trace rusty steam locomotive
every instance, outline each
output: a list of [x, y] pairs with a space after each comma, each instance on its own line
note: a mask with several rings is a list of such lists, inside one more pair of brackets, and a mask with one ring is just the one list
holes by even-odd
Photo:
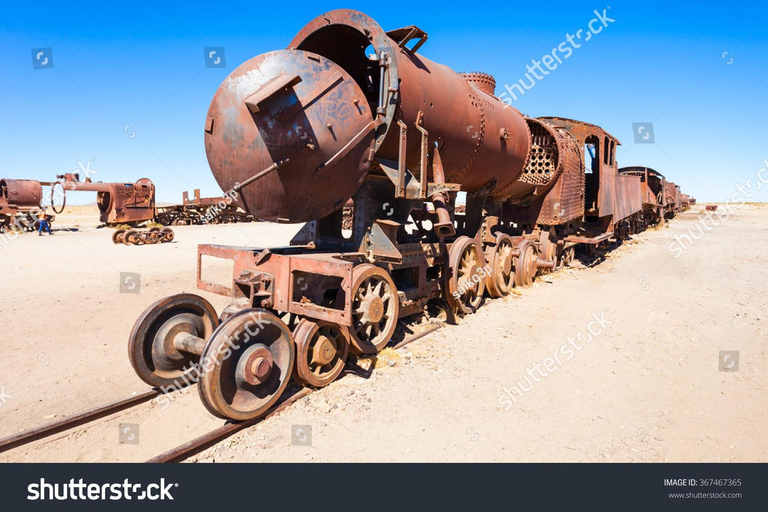
[[[261, 416], [279, 399], [291, 378], [301, 385], [319, 387], [332, 382], [344, 368], [348, 353], [373, 354], [387, 345], [401, 317], [422, 313], [428, 301], [443, 298], [459, 316], [476, 311], [485, 296], [503, 297], [515, 286], [531, 285], [537, 274], [571, 262], [577, 244], [592, 246], [629, 234], [682, 209], [678, 188], [670, 196], [664, 177], [650, 168], [619, 169], [616, 162], [617, 139], [596, 125], [557, 117], [528, 118], [494, 96], [495, 79], [484, 73], [457, 73], [418, 54], [428, 35], [414, 25], [387, 32], [364, 13], [340, 9], [319, 16], [304, 27], [285, 49], [258, 55], [235, 69], [215, 92], [205, 123], [205, 146], [211, 170], [223, 190], [237, 194], [240, 206], [257, 218], [270, 221], [306, 223], [288, 246], [262, 248], [201, 245], [198, 250], [197, 285], [202, 290], [231, 297], [231, 302], [219, 315], [206, 299], [193, 294], [177, 294], [154, 303], [137, 319], [129, 339], [129, 357], [136, 372], [146, 383], [167, 390], [197, 382], [203, 404], [215, 416], [241, 421]], [[205, 262], [211, 257], [233, 260], [232, 282], [221, 284], [204, 279]], [[456, 198], [466, 192], [466, 202], [460, 213]], [[345, 211], [352, 222], [342, 222]]]

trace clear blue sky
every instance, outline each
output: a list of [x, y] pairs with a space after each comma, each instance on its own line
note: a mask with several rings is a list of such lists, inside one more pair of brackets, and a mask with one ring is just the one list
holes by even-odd
[[[89, 162], [101, 181], [132, 181], [147, 176], [156, 183], [160, 202], [179, 201], [183, 190], [202, 189], [204, 196], [222, 193], [209, 171], [203, 145], [203, 127], [208, 105], [218, 85], [237, 65], [260, 53], [284, 47], [307, 21], [324, 12], [339, 7], [359, 9], [375, 19], [387, 30], [414, 24], [428, 32], [429, 40], [420, 52], [457, 70], [485, 71], [497, 77], [497, 92], [522, 78], [531, 59], [539, 59], [594, 18], [593, 10], [609, 8], [608, 15], [615, 20], [514, 103], [516, 107], [529, 116], [556, 115], [597, 123], [623, 141], [617, 157], [621, 165], [646, 165], [657, 169], [702, 201], [724, 200], [742, 183], [755, 176], [768, 157], [768, 134], [765, 127], [768, 110], [768, 8], [763, 1], [753, 3], [644, 1], [640, 2], [468, 2], [464, 1], [376, 3], [348, 2], [173, 2], [133, 0], [80, 4], [65, 2], [5, 2], [0, 14], [0, 99], [0, 176], [46, 180]], [[225, 46], [226, 69], [205, 68], [203, 47]], [[634, 144], [632, 122], [654, 122], [655, 144]], [[53, 48], [53, 68], [33, 70], [32, 48]], [[73, 202], [84, 203], [96, 200], [94, 195], [82, 192]], [[753, 200], [768, 201], [768, 185]]]

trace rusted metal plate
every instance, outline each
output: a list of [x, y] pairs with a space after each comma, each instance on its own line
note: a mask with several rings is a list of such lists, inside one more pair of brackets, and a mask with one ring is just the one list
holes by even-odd
[[[341, 325], [351, 325], [351, 305], [349, 290], [354, 262], [339, 258], [339, 253], [304, 253], [295, 247], [263, 249], [212, 245], [198, 245], [197, 288], [203, 290], [234, 298], [243, 297], [250, 302], [264, 300], [268, 302], [254, 304], [254, 307], [265, 307], [283, 312], [288, 312], [337, 323]], [[203, 280], [203, 256], [233, 260], [233, 286]], [[248, 291], [237, 285], [255, 273], [273, 276], [274, 287], [266, 295], [255, 297], [247, 296]]]
[[613, 221], [614, 223], [627, 218], [641, 211], [642, 211], [642, 202], [641, 183], [640, 176], [615, 174], [612, 177], [615, 181], [614, 191], [615, 189], [615, 204], [613, 210]]
[[682, 206], [682, 202], [680, 190], [680, 187], [673, 182], [667, 181], [665, 187], [665, 192], [666, 202], [668, 209], [675, 211], [679, 211]]
[[[358, 189], [370, 166], [368, 150], [372, 144], [374, 135], [374, 116], [360, 87], [345, 70], [325, 57], [304, 51], [280, 50], [257, 56], [238, 67], [219, 88], [209, 108], [208, 117], [213, 119], [212, 129], [205, 132], [206, 153], [212, 171], [223, 191], [239, 189], [243, 207], [258, 219], [301, 222], [318, 219], [340, 208]], [[286, 76], [295, 78], [282, 80]]]
[[34, 209], [39, 209], [43, 198], [41, 182], [32, 180], [0, 179], [0, 213], [10, 215], [27, 212]]
[[624, 167], [619, 169], [620, 174], [639, 176], [641, 179], [641, 188], [642, 202], [644, 207], [657, 207], [665, 205], [664, 189], [666, 181], [663, 175], [653, 169], [639, 166], [633, 166], [631, 167]]
[[621, 182], [617, 180], [618, 172], [615, 159], [617, 146], [621, 145], [617, 139], [597, 125], [565, 118], [553, 117], [538, 118], [564, 129], [574, 136], [582, 153], [583, 162], [587, 162], [585, 153], [591, 145], [595, 153], [591, 168], [586, 170], [585, 183], [585, 204], [586, 214], [591, 217], [607, 217], [612, 216], [616, 213], [623, 215], [624, 211], [614, 212], [617, 205], [617, 187]]
[[404, 44], [411, 34], [424, 40], [427, 35], [414, 27], [386, 33], [374, 20], [357, 11], [342, 9], [328, 12], [309, 22], [288, 46], [320, 54], [342, 65], [359, 84], [367, 82], [368, 58], [356, 49], [372, 45], [375, 56], [369, 65], [379, 65], [381, 72], [371, 74], [372, 91], [367, 94], [367, 100], [376, 107], [382, 125], [376, 132], [376, 157], [398, 162], [401, 139], [398, 120], [406, 127], [407, 143], [405, 154], [408, 169], [419, 172], [421, 155], [420, 129], [428, 131], [430, 145], [437, 144], [444, 164], [445, 177], [448, 182], [459, 183], [465, 191], [479, 190], [492, 180], [497, 179], [497, 193], [504, 197], [503, 189], [518, 177], [528, 156], [529, 136], [527, 124], [520, 113], [493, 96], [491, 82], [487, 78], [481, 88], [473, 76], [463, 77], [446, 66], [431, 61]]
[[74, 191], [97, 192], [97, 203], [100, 213], [100, 220], [108, 225], [123, 224], [134, 224], [155, 219], [155, 188], [151, 180], [143, 178], [133, 183], [115, 183], [93, 182], [88, 178], [84, 181], [79, 181], [79, 175], [68, 173], [57, 177], [55, 182], [47, 183], [54, 187], [59, 187], [64, 191]]

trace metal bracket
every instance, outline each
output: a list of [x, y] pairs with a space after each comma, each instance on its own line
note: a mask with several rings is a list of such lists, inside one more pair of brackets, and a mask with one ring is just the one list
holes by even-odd
[[370, 260], [384, 260], [396, 263], [402, 263], [403, 257], [398, 249], [395, 241], [397, 230], [402, 225], [395, 221], [380, 219], [373, 223], [362, 244], [360, 252], [364, 252]]
[[423, 112], [419, 110], [415, 127], [422, 134], [421, 141], [420, 170], [420, 179], [419, 198], [424, 199], [427, 197], [426, 193], [428, 173], [427, 165], [428, 155], [428, 131], [421, 126], [423, 123]]
[[419, 49], [428, 39], [428, 35], [422, 30], [417, 27], [412, 25], [398, 29], [392, 30], [386, 33], [389, 37], [398, 42], [398, 47], [402, 49], [406, 47], [405, 45], [413, 39], [418, 38], [419, 40], [414, 47], [409, 50], [413, 53], [416, 53]]

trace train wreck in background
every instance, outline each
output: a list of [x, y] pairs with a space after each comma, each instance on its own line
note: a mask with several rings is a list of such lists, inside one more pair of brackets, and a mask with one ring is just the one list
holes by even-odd
[[[96, 192], [100, 221], [106, 226], [118, 226], [125, 225], [133, 227], [152, 221], [165, 225], [190, 225], [247, 222], [253, 221], [253, 216], [244, 212], [237, 202], [237, 198], [229, 195], [219, 197], [201, 198], [199, 189], [195, 189], [193, 200], [184, 191], [182, 204], [156, 207], [156, 190], [151, 180], [147, 178], [140, 179], [134, 183], [115, 183], [93, 182], [90, 178], [80, 181], [79, 173], [67, 173], [59, 176], [52, 182], [6, 179], [0, 180], [0, 229], [16, 224], [28, 231], [36, 229], [36, 215], [44, 207], [49, 207], [57, 214], [61, 214], [66, 206], [68, 192]], [[43, 193], [43, 187], [51, 187], [48, 194]]]
[[37, 216], [40, 212], [43, 198], [42, 186], [40, 182], [32, 180], [0, 179], [0, 232], [3, 232], [13, 225], [23, 231], [32, 231], [37, 229]]

